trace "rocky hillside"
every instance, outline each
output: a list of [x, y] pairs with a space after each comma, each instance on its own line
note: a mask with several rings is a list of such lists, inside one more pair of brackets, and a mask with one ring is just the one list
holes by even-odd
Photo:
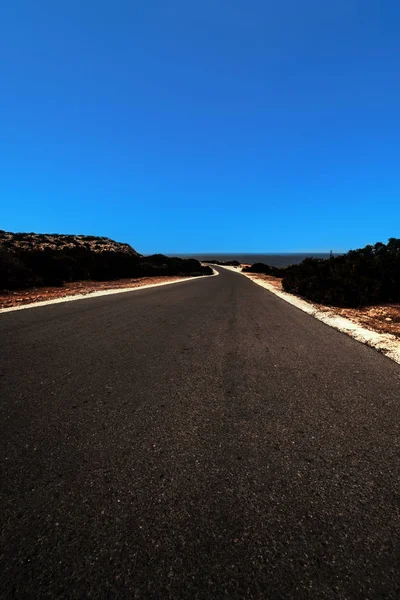
[[82, 249], [89, 250], [96, 253], [107, 252], [122, 252], [132, 256], [140, 256], [130, 245], [118, 242], [105, 237], [78, 235], [52, 234], [22, 233], [13, 233], [0, 230], [0, 247], [8, 251], [16, 252], [23, 251], [43, 251], [48, 249], [62, 252], [66, 250]]
[[60, 286], [67, 282], [84, 281], [112, 281], [129, 278], [173, 276], [195, 276], [211, 274], [213, 269], [201, 265], [198, 260], [167, 257], [159, 254], [145, 257], [137, 253], [131, 246], [102, 237], [70, 235], [22, 233], [11, 233], [0, 231], [0, 290], [6, 291], [31, 288], [39, 286]]

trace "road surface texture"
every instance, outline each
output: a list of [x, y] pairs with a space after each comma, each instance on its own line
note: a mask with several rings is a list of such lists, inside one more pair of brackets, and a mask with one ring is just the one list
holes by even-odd
[[399, 556], [400, 365], [310, 317], [238, 274], [222, 270], [219, 276], [157, 288], [10, 313], [0, 315], [1, 355], [1, 503], [2, 519], [0, 591], [1, 598], [179, 598], [365, 599], [400, 598]]

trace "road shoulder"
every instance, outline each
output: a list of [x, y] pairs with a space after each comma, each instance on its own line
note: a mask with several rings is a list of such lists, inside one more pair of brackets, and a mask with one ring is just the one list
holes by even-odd
[[375, 349], [400, 365], [400, 339], [394, 335], [387, 333], [381, 333], [367, 328], [354, 321], [339, 314], [340, 309], [336, 312], [334, 307], [324, 307], [318, 306], [299, 297], [281, 290], [278, 286], [267, 280], [251, 274], [244, 273], [236, 267], [222, 266], [224, 268], [246, 277], [256, 284], [262, 287], [288, 303], [326, 324], [350, 336], [356, 340], [369, 346]]

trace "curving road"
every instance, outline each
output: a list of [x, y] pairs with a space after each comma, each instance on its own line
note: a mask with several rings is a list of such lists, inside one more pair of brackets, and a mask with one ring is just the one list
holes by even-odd
[[392, 599], [400, 597], [400, 483], [400, 366], [367, 347], [313, 319], [238, 274], [222, 270], [220, 276], [125, 294], [96, 298], [0, 315], [1, 457], [1, 515], [0, 589], [2, 598], [239, 598]]

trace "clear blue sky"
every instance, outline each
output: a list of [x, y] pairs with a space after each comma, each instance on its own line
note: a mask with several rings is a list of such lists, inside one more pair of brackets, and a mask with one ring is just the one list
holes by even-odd
[[5, 230], [96, 234], [131, 243], [139, 252], [226, 252], [339, 251], [400, 236], [400, 0], [201, 0], [116, 1], [90, 0], [5, 0], [0, 8], [0, 106], [1, 214], [0, 227]]

